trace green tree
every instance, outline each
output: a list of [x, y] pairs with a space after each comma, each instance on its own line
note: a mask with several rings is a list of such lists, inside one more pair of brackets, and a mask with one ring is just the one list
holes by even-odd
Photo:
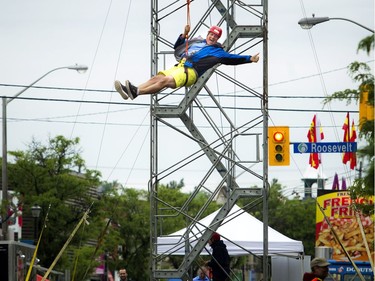
[[[160, 185], [158, 189], [158, 197], [160, 200], [159, 204], [161, 213], [167, 217], [160, 219], [159, 230], [163, 235], [167, 235], [187, 226], [190, 222], [189, 218], [194, 218], [203, 205], [205, 204], [209, 197], [209, 194], [202, 192], [198, 192], [190, 202], [187, 208], [181, 210], [185, 205], [191, 196], [191, 193], [184, 193], [181, 188], [183, 183], [183, 179], [176, 189], [176, 183], [172, 182], [166, 185]], [[202, 215], [201, 218], [208, 215], [221, 207], [214, 202], [212, 202]], [[183, 213], [187, 214], [187, 216], [179, 213], [179, 209]], [[169, 206], [175, 207], [173, 209]]]
[[[274, 215], [277, 208], [283, 204], [287, 199], [281, 193], [282, 189], [282, 185], [279, 183], [277, 179], [273, 179], [270, 185], [268, 196], [268, 207], [269, 225], [271, 226], [273, 220], [278, 220]], [[263, 220], [263, 199], [261, 198], [249, 199], [245, 198], [240, 200], [241, 206], [247, 206], [246, 209], [254, 216], [259, 220]]]
[[[105, 264], [108, 271], [113, 272], [121, 267], [127, 268], [129, 279], [136, 280], [145, 280], [149, 279], [149, 271], [147, 270], [149, 263], [149, 205], [146, 191], [129, 188], [125, 188], [116, 181], [112, 183], [105, 182], [101, 185], [100, 189], [104, 190], [99, 201], [93, 206], [93, 214], [90, 218], [90, 224], [98, 226], [94, 229], [95, 239], [88, 241], [90, 245], [73, 245], [70, 248], [74, 254], [74, 262], [66, 265], [70, 269], [75, 280], [85, 280], [92, 275], [94, 267]], [[94, 228], [89, 228], [81, 231], [90, 231]]]
[[[69, 140], [61, 136], [49, 139], [46, 145], [33, 140], [26, 151], [14, 151], [10, 153], [15, 159], [13, 164], [9, 165], [9, 183], [18, 194], [24, 194], [23, 202], [24, 206], [23, 210], [27, 214], [32, 206], [36, 204], [42, 207], [41, 218], [39, 221], [39, 228], [40, 230], [48, 209], [49, 210], [47, 226], [44, 230], [38, 253], [38, 257], [44, 266], [48, 266], [52, 263], [69, 236], [81, 218], [83, 213], [87, 210], [94, 200], [89, 194], [92, 187], [98, 186], [99, 180], [99, 172], [86, 169], [83, 159], [80, 157], [78, 148], [79, 138]], [[78, 239], [86, 241], [93, 232], [83, 233], [80, 237], [73, 240], [72, 244], [78, 243]]]
[[[70, 268], [73, 280], [84, 280], [93, 274], [95, 268], [102, 262], [100, 258], [105, 259], [109, 270], [113, 272], [122, 266], [128, 268], [129, 278], [143, 280], [149, 279], [150, 237], [150, 220], [149, 199], [146, 191], [125, 188], [117, 182], [99, 182], [100, 172], [88, 170], [85, 166], [85, 161], [80, 157], [79, 139], [66, 139], [62, 135], [48, 140], [46, 144], [33, 140], [26, 151], [15, 151], [10, 153], [14, 158], [14, 162], [9, 167], [9, 180], [10, 184], [18, 194], [25, 194], [23, 203], [25, 212], [30, 209], [32, 205], [39, 204], [42, 208], [39, 230], [49, 208], [47, 226], [44, 230], [41, 244], [38, 251], [38, 257], [41, 261], [41, 265], [49, 267], [59, 252], [86, 210], [90, 208], [88, 224], [83, 224], [78, 231], [54, 269], [63, 271]], [[175, 218], [167, 218], [160, 227], [164, 227], [163, 233], [167, 234], [186, 226], [190, 217], [194, 217], [200, 208], [204, 205], [208, 198], [208, 194], [200, 192], [194, 198], [186, 211], [188, 216], [181, 215]], [[182, 193], [183, 180], [176, 182], [172, 182], [166, 185], [161, 185], [158, 192], [164, 202], [180, 209], [191, 194]], [[207, 215], [220, 207], [212, 203], [203, 215]], [[96, 200], [92, 197], [99, 189], [101, 192]]]
[[302, 241], [304, 246], [305, 255], [315, 255], [315, 231], [316, 221], [315, 217], [316, 211], [316, 204], [315, 199], [310, 198], [305, 200], [296, 200], [298, 199], [287, 200], [282, 203], [276, 209], [270, 220], [270, 226], [276, 230], [289, 237], [296, 240]]
[[[150, 245], [150, 214], [148, 193], [146, 191], [129, 188], [118, 188], [117, 183], [112, 187], [106, 183], [106, 191], [99, 202], [101, 215], [97, 218], [107, 217], [111, 222], [106, 231], [100, 251], [109, 253], [108, 266], [111, 271], [117, 270], [120, 266], [124, 266], [127, 270], [130, 278], [134, 280], [144, 280], [149, 279]], [[183, 180], [178, 183], [173, 181], [165, 185], [160, 185], [158, 189], [158, 197], [161, 201], [159, 208], [160, 213], [167, 214], [175, 214], [176, 211], [166, 207], [170, 205], [178, 209], [189, 199], [190, 194], [182, 192]], [[164, 234], [169, 234], [186, 226], [189, 220], [188, 218], [182, 215], [178, 215], [159, 219], [159, 231]], [[207, 201], [208, 195], [200, 191], [189, 205], [189, 209], [186, 211], [189, 217], [194, 217], [202, 205]], [[181, 258], [179, 257], [170, 257], [169, 262], [176, 267]], [[214, 203], [202, 216], [208, 215], [219, 207]], [[121, 248], [121, 253], [117, 250]]]
[[[305, 254], [310, 255], [314, 255], [315, 235], [315, 221], [316, 207], [314, 199], [299, 200], [295, 199], [289, 199], [282, 195], [282, 186], [277, 179], [273, 179], [270, 186], [268, 198], [268, 222], [269, 226], [290, 238], [301, 241], [304, 246]], [[262, 198], [258, 199], [241, 199], [239, 203], [243, 206], [250, 206], [245, 208], [257, 218], [262, 221], [263, 219], [263, 209]]]
[[149, 272], [148, 268], [149, 264], [150, 249], [149, 244], [150, 239], [149, 228], [149, 215], [150, 213], [147, 192], [143, 190], [138, 190], [131, 188], [122, 188], [120, 193], [115, 192], [111, 192], [103, 195], [100, 204], [100, 208], [102, 213], [99, 217], [105, 217], [110, 220], [110, 224], [106, 230], [102, 250], [108, 253], [108, 268], [112, 271], [117, 270], [120, 266], [124, 266], [127, 270], [130, 278], [134, 280], [145, 280], [149, 279]]
[[[358, 154], [364, 162], [363, 171], [363, 175], [355, 180], [353, 184], [350, 188], [351, 198], [356, 199], [362, 197], [367, 198], [374, 195], [374, 183], [375, 179], [374, 174], [374, 119], [370, 120], [361, 120], [359, 137], [365, 141], [365, 145], [358, 150]], [[374, 76], [371, 71], [371, 68], [366, 63], [358, 62], [354, 62], [349, 65], [349, 74], [354, 82], [358, 83], [358, 89], [346, 89], [342, 91], [335, 92], [324, 100], [324, 105], [335, 99], [344, 100], [349, 104], [352, 102], [358, 102], [365, 91], [368, 93], [368, 105], [374, 107]], [[365, 51], [369, 55], [374, 49], [374, 35], [372, 35], [362, 39], [358, 46], [358, 51]], [[365, 212], [365, 213], [374, 214], [374, 204], [355, 204], [357, 208]]]

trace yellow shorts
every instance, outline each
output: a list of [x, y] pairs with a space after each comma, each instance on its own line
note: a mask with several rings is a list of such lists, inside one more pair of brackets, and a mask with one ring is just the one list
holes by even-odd
[[177, 88], [185, 86], [188, 87], [192, 86], [196, 81], [197, 79], [197, 75], [194, 69], [192, 68], [186, 68], [187, 74], [186, 76], [185, 68], [182, 63], [177, 65], [167, 70], [163, 70], [158, 72], [158, 74], [161, 74], [167, 76], [171, 76], [174, 78], [176, 85]]

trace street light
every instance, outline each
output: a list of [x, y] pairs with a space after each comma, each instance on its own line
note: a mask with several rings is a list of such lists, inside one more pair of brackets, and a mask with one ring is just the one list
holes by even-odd
[[362, 25], [362, 24], [359, 23], [349, 19], [343, 18], [339, 18], [319, 17], [315, 17], [313, 14], [313, 17], [309, 18], [303, 18], [298, 21], [298, 24], [304, 29], [311, 29], [314, 25], [318, 24], [331, 20], [342, 20], [350, 22], [355, 24], [373, 33], [374, 33], [374, 30]]
[[[52, 72], [62, 69], [76, 70], [79, 73], [83, 73], [87, 71], [88, 67], [84, 65], [80, 65], [76, 64], [76, 65], [60, 67], [52, 69], [39, 78], [12, 97], [9, 98], [5, 97], [2, 98], [2, 200], [3, 206], [6, 206], [8, 199], [8, 184], [7, 163], [7, 105], [16, 98], [46, 76]], [[2, 231], [3, 239], [7, 240], [8, 225], [6, 222], [2, 222]]]
[[36, 246], [38, 239], [38, 219], [40, 215], [42, 208], [38, 205], [33, 205], [31, 208], [32, 216], [34, 219], [34, 243]]

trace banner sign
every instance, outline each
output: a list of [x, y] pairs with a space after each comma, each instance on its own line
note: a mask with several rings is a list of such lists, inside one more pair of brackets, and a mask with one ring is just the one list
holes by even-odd
[[[333, 249], [333, 260], [348, 260], [340, 244], [336, 241], [332, 232], [324, 217], [325, 215], [329, 220], [332, 227], [340, 238], [340, 242], [344, 245], [346, 250], [354, 261], [367, 261], [369, 260], [360, 228], [353, 209], [351, 208], [352, 200], [348, 191], [339, 191], [322, 195], [317, 197], [317, 201], [323, 210], [324, 210], [324, 215], [318, 206], [316, 210], [316, 236], [315, 247], [329, 247]], [[373, 217], [360, 215], [360, 219], [371, 254], [374, 260], [374, 222]], [[374, 204], [374, 197], [372, 196], [369, 200], [363, 199], [356, 200], [356, 203], [363, 204]]]

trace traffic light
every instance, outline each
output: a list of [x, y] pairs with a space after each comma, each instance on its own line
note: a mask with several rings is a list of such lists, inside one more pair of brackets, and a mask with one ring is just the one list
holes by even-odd
[[363, 87], [361, 92], [360, 94], [359, 113], [359, 123], [360, 129], [362, 126], [364, 122], [368, 121], [374, 120], [374, 106], [368, 103], [369, 99], [369, 92], [367, 89], [367, 87]]
[[289, 127], [285, 126], [274, 126], [272, 127], [268, 127], [268, 154], [269, 166], [290, 166], [290, 148], [289, 131]]

